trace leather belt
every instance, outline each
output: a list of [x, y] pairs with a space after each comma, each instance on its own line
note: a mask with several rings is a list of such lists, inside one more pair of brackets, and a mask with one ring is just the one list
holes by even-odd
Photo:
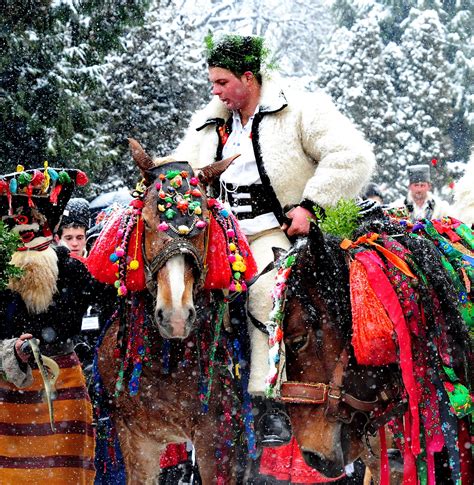
[[233, 184], [225, 184], [226, 194], [228, 200], [232, 211], [238, 220], [251, 219], [263, 214], [269, 213], [273, 213], [271, 202], [268, 197], [268, 190], [267, 192], [262, 184], [255, 184], [248, 186], [247, 185], [234, 188]]

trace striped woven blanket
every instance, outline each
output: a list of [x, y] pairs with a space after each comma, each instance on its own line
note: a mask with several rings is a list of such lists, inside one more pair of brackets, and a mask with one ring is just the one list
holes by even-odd
[[77, 357], [75, 353], [54, 357], [60, 368], [60, 373], [56, 385], [57, 396], [54, 402], [54, 417], [56, 432], [51, 430], [47, 404], [43, 397], [43, 383], [38, 370], [33, 370], [34, 383], [29, 387], [21, 390], [6, 382], [0, 380], [0, 484], [46, 484], [50, 485], [69, 484], [93, 484], [95, 475], [94, 460], [95, 439], [92, 424], [92, 408], [85, 384], [85, 380]]

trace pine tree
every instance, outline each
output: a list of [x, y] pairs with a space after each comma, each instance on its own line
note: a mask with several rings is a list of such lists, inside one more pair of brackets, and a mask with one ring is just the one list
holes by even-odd
[[392, 178], [398, 149], [395, 137], [396, 128], [394, 104], [395, 96], [395, 88], [392, 82], [390, 71], [385, 59], [378, 14], [372, 12], [367, 18], [355, 24], [351, 30], [344, 28], [339, 29], [332, 40], [331, 47], [322, 57], [317, 84], [328, 92], [342, 111], [353, 120], [373, 145], [379, 168], [377, 179], [381, 181]]
[[47, 159], [51, 166], [76, 166], [89, 172], [92, 167], [105, 161], [110, 155], [108, 140], [96, 136], [97, 114], [93, 110], [91, 104], [92, 95], [102, 87], [102, 69], [101, 64], [104, 54], [117, 46], [117, 38], [127, 24], [138, 21], [143, 15], [147, 2], [139, 0], [127, 1], [118, 0], [106, 2], [85, 1], [79, 2], [25, 1], [3, 0], [0, 12], [0, 171], [12, 171], [18, 163], [30, 167], [40, 165]]
[[453, 69], [446, 59], [444, 52], [446, 41], [446, 30], [439, 20], [437, 12], [433, 10], [420, 11], [413, 9], [404, 26], [404, 32], [400, 40], [400, 48], [402, 55], [402, 60], [396, 68], [397, 87], [398, 97], [397, 110], [401, 131], [396, 135], [401, 146], [400, 159], [409, 165], [422, 162], [426, 163], [435, 157], [439, 162], [437, 166], [439, 177], [433, 181], [440, 187], [446, 184], [445, 171], [440, 170], [445, 162], [453, 158], [453, 145], [448, 131], [453, 118], [456, 90], [452, 79]]
[[209, 100], [210, 95], [204, 58], [204, 43], [193, 40], [189, 20], [185, 15], [177, 14], [176, 1], [160, 2], [160, 8], [153, 7], [146, 16], [144, 25], [131, 29], [122, 39], [125, 49], [124, 54], [108, 56], [104, 77], [107, 87], [104, 98], [97, 106], [100, 111], [106, 113], [105, 121], [100, 130], [101, 136], [113, 138], [116, 155], [109, 165], [101, 174], [102, 181], [107, 178], [112, 183], [118, 177], [129, 186], [133, 186], [137, 178], [137, 171], [132, 161], [126, 140], [130, 137], [137, 139], [151, 155], [166, 156], [172, 151], [197, 107]]

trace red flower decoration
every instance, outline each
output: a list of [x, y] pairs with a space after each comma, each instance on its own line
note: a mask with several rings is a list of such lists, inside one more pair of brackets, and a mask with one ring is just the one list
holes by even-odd
[[451, 181], [448, 185], [448, 186], [450, 189], [454, 189], [455, 185], [454, 181]]
[[434, 158], [431, 160], [431, 163], [434, 168], [435, 167], [437, 166], [438, 162], [438, 160]]

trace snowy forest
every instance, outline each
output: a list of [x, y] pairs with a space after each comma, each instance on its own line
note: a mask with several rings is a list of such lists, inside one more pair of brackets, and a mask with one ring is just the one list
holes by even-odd
[[433, 162], [435, 188], [447, 198], [471, 151], [474, 122], [473, 39], [474, 12], [471, 0], [335, 0], [330, 2], [322, 0], [112, 0], [101, 2], [90, 0], [0, 0], [0, 111], [1, 115], [0, 162], [2, 174], [14, 171], [17, 163], [31, 169], [47, 160], [50, 166], [78, 167], [90, 176], [89, 196], [121, 186], [134, 186], [137, 176], [125, 141], [134, 136], [154, 156], [166, 156], [176, 145], [195, 110], [207, 102], [211, 96], [204, 56], [204, 38], [208, 31], [263, 35], [285, 81], [307, 90], [322, 89], [329, 93], [338, 107], [354, 121], [373, 145], [379, 165], [375, 180], [386, 191], [388, 202], [406, 190], [406, 168], [408, 164]]

